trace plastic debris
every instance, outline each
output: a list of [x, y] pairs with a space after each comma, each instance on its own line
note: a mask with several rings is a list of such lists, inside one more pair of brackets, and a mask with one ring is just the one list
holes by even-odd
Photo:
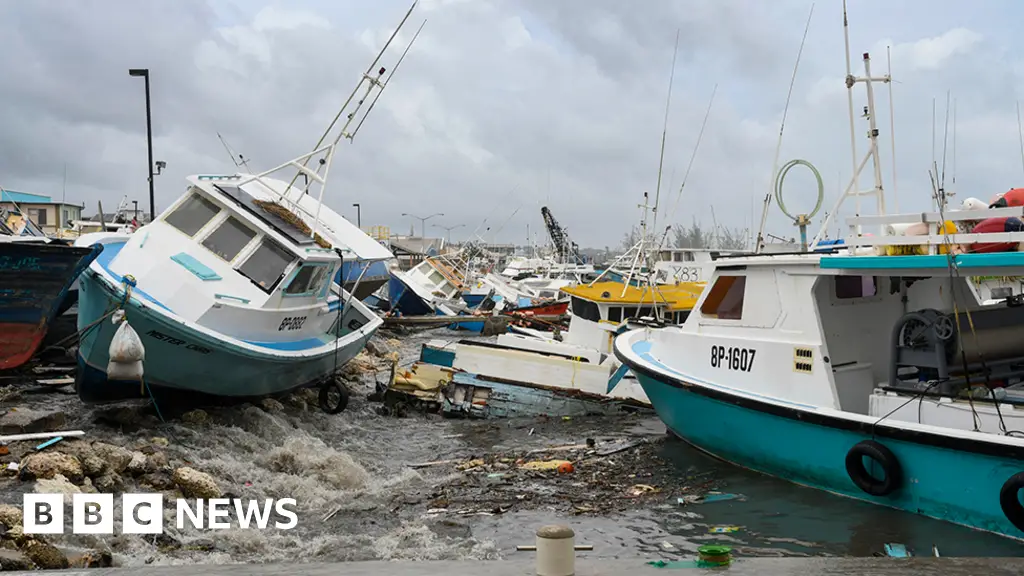
[[913, 556], [906, 548], [905, 544], [897, 543], [885, 543], [884, 548], [887, 556], [891, 557], [906, 558]]
[[483, 466], [485, 463], [483, 459], [473, 459], [458, 465], [456, 468], [457, 470], [464, 471], [472, 469], [478, 467]]
[[715, 545], [703, 545], [698, 548], [699, 560], [701, 564], [712, 566], [723, 566], [731, 563], [731, 548], [727, 546]]
[[571, 467], [572, 463], [566, 460], [548, 460], [546, 461], [530, 461], [525, 463], [520, 466], [521, 469], [542, 471], [549, 470], [557, 470], [562, 466], [567, 464]]
[[42, 443], [36, 446], [35, 449], [37, 451], [44, 449], [47, 447], [57, 443], [63, 440], [62, 435], [57, 437], [53, 438]]
[[691, 495], [684, 496], [677, 499], [679, 505], [710, 503], [733, 500], [745, 500], [744, 496], [736, 494], [715, 492], [709, 492], [705, 494]]
[[107, 368], [107, 377], [116, 380], [140, 380], [143, 376], [143, 361], [145, 357], [145, 349], [138, 335], [124, 317], [123, 311], [119, 310], [113, 316], [112, 320], [115, 324], [120, 323], [119, 327], [112, 338], [108, 351], [110, 359]]
[[709, 528], [709, 533], [723, 534], [739, 532], [742, 528], [738, 526], [714, 526]]
[[630, 487], [628, 491], [630, 495], [634, 496], [634, 497], [642, 495], [659, 491], [657, 487], [649, 485], [643, 484], [637, 484]]
[[669, 561], [663, 560], [652, 561], [646, 562], [647, 565], [657, 568], [666, 568], [670, 569], [687, 568], [702, 568], [701, 564], [696, 560]]

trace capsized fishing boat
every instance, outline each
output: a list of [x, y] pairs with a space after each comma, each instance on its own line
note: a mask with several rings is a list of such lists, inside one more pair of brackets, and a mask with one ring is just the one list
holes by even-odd
[[[843, 247], [814, 252], [830, 219], [804, 253], [720, 257], [706, 291], [684, 325], [664, 328], [643, 327], [616, 337], [614, 354], [637, 375], [657, 414], [674, 434], [696, 447], [729, 462], [810, 487], [1015, 538], [1024, 538], [1024, 509], [1019, 494], [1024, 485], [1024, 445], [1021, 380], [1024, 375], [1024, 326], [1019, 297], [1013, 295], [993, 304], [984, 302], [971, 276], [1024, 276], [1024, 253], [1016, 251], [972, 253], [974, 243], [1024, 242], [1023, 232], [950, 233], [950, 223], [1024, 215], [1024, 207], [947, 212], [941, 187], [933, 190], [941, 211], [922, 214], [886, 215], [880, 176], [872, 96], [868, 91], [869, 153], [875, 164], [874, 189], [858, 191], [856, 174], [830, 214], [834, 214], [846, 196], [875, 194], [878, 215], [854, 217]], [[873, 82], [868, 54], [864, 54], [865, 78], [851, 78], [846, 86]], [[910, 235], [891, 230], [924, 222], [926, 233]], [[865, 235], [863, 226], [880, 227], [877, 235]], [[919, 247], [927, 252], [895, 250], [891, 247]]]
[[103, 247], [75, 247], [43, 237], [11, 235], [12, 231], [0, 222], [0, 370], [16, 368], [28, 361], [38, 350], [46, 335], [51, 323], [66, 307], [68, 291], [81, 272], [101, 253]]
[[[343, 410], [348, 395], [329, 377], [361, 350], [383, 321], [333, 280], [346, 259], [372, 263], [393, 258], [386, 248], [324, 204], [324, 192], [337, 145], [342, 137], [353, 138], [366, 116], [360, 112], [374, 87], [383, 89], [384, 67], [371, 76], [375, 63], [353, 91], [353, 95], [366, 83], [366, 92], [331, 142], [333, 123], [313, 151], [260, 174], [198, 175], [188, 177], [188, 191], [158, 217], [129, 237], [105, 233], [83, 235], [76, 244], [84, 246], [104, 245], [102, 254], [82, 276], [78, 323], [82, 333], [78, 359], [77, 390], [82, 401], [97, 402], [143, 397], [164, 391], [238, 399], [274, 395], [304, 386], [321, 385], [321, 407], [330, 412]], [[132, 379], [110, 377], [111, 369], [128, 361], [110, 357], [111, 343], [117, 330], [118, 311], [122, 311], [144, 346], [144, 374]], [[289, 181], [270, 177], [280, 172], [289, 174]], [[359, 122], [351, 134], [347, 128], [352, 121]]]

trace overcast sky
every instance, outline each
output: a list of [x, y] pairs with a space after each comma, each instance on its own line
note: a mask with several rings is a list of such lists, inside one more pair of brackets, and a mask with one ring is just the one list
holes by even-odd
[[[362, 226], [383, 225], [407, 234], [412, 220], [400, 214], [446, 214], [428, 221], [428, 233], [444, 234], [432, 224], [455, 225], [453, 240], [490, 226], [489, 239], [525, 242], [527, 229], [541, 231], [540, 207], [546, 204], [580, 245], [617, 246], [624, 232], [639, 220], [643, 191], [655, 192], [664, 111], [675, 34], [681, 30], [661, 197], [661, 222], [712, 222], [746, 228], [769, 188], [779, 124], [810, 2], [737, 0], [421, 0], [402, 35], [382, 63], [391, 67], [420, 21], [428, 19], [422, 34], [354, 142], [343, 146], [332, 172], [327, 203], [354, 222], [354, 201], [362, 205]], [[0, 0], [0, 187], [61, 197], [65, 163], [68, 200], [85, 204], [91, 214], [100, 200], [108, 211], [125, 195], [147, 207], [144, 82], [126, 73], [131, 66], [151, 69], [155, 159], [167, 161], [167, 170], [155, 180], [158, 213], [183, 191], [185, 175], [235, 171], [216, 133], [262, 170], [309, 151], [410, 4], [405, 0], [60, 0], [28, 2]], [[854, 74], [862, 73], [861, 53], [871, 51], [875, 75], [886, 74], [886, 45], [891, 45], [895, 94], [897, 191], [901, 212], [924, 210], [929, 202], [933, 99], [937, 101], [940, 164], [947, 90], [957, 102], [955, 173], [950, 120], [945, 187], [981, 199], [1024, 184], [1016, 108], [1022, 71], [1020, 54], [1012, 49], [1024, 9], [1011, 0], [969, 3], [946, 0], [851, 0], [850, 13]], [[804, 158], [820, 168], [829, 208], [852, 174], [840, 0], [817, 2], [787, 119], [780, 161]], [[889, 212], [894, 208], [887, 87], [875, 85]], [[799, 168], [787, 182], [787, 203], [795, 213], [814, 206], [813, 179]], [[717, 93], [700, 149], [680, 200], [678, 191], [715, 84]], [[791, 236], [795, 228], [772, 206], [768, 232]], [[857, 118], [858, 154], [866, 152], [866, 122]], [[854, 104], [859, 112], [866, 98], [858, 86]]]

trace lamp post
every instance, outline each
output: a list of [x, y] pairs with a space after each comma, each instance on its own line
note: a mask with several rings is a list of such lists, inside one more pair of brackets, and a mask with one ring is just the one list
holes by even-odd
[[154, 182], [153, 177], [160, 174], [166, 163], [162, 161], [156, 161], [156, 172], [153, 171], [154, 164], [153, 157], [151, 113], [150, 85], [149, 78], [149, 69], [129, 69], [129, 75], [133, 77], [143, 77], [145, 81], [146, 114], [148, 158], [147, 167], [147, 174], [149, 187], [150, 205], [150, 221], [155, 220], [155, 215]]
[[402, 216], [408, 216], [412, 218], [417, 219], [421, 221], [421, 238], [425, 238], [425, 222], [431, 218], [438, 216], [443, 216], [443, 213], [436, 213], [426, 217], [421, 217], [411, 214], [406, 213], [402, 213]]
[[452, 226], [445, 226], [436, 224], [432, 226], [443, 229], [447, 232], [446, 239], [446, 244], [451, 244], [450, 236], [451, 230], [465, 226], [464, 224], [460, 224]]
[[353, 203], [353, 207], [355, 207], [357, 211], [357, 228], [358, 226], [361, 230], [361, 211], [360, 204], [358, 203]]

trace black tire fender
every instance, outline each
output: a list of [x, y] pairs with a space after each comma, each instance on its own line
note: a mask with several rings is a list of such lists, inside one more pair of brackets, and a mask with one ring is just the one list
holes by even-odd
[[1000, 490], [999, 497], [1000, 506], [1007, 519], [1019, 530], [1024, 531], [1024, 505], [1022, 505], [1019, 496], [1020, 489], [1024, 489], [1024, 472], [1019, 472], [1010, 477], [1003, 485]]
[[[875, 496], [885, 496], [900, 488], [902, 481], [902, 469], [896, 456], [885, 445], [873, 440], [864, 440], [854, 445], [847, 454], [845, 460], [845, 467], [850, 478], [856, 486], [866, 493]], [[866, 468], [863, 461], [864, 457], [868, 457], [881, 467], [884, 473], [884, 479], [880, 480], [872, 476]]]
[[[325, 413], [333, 415], [344, 411], [349, 401], [350, 394], [346, 387], [341, 385], [333, 378], [331, 378], [321, 385], [318, 397], [318, 402], [319, 406]], [[339, 394], [339, 399], [336, 404], [332, 404], [331, 393], [335, 391]]]

